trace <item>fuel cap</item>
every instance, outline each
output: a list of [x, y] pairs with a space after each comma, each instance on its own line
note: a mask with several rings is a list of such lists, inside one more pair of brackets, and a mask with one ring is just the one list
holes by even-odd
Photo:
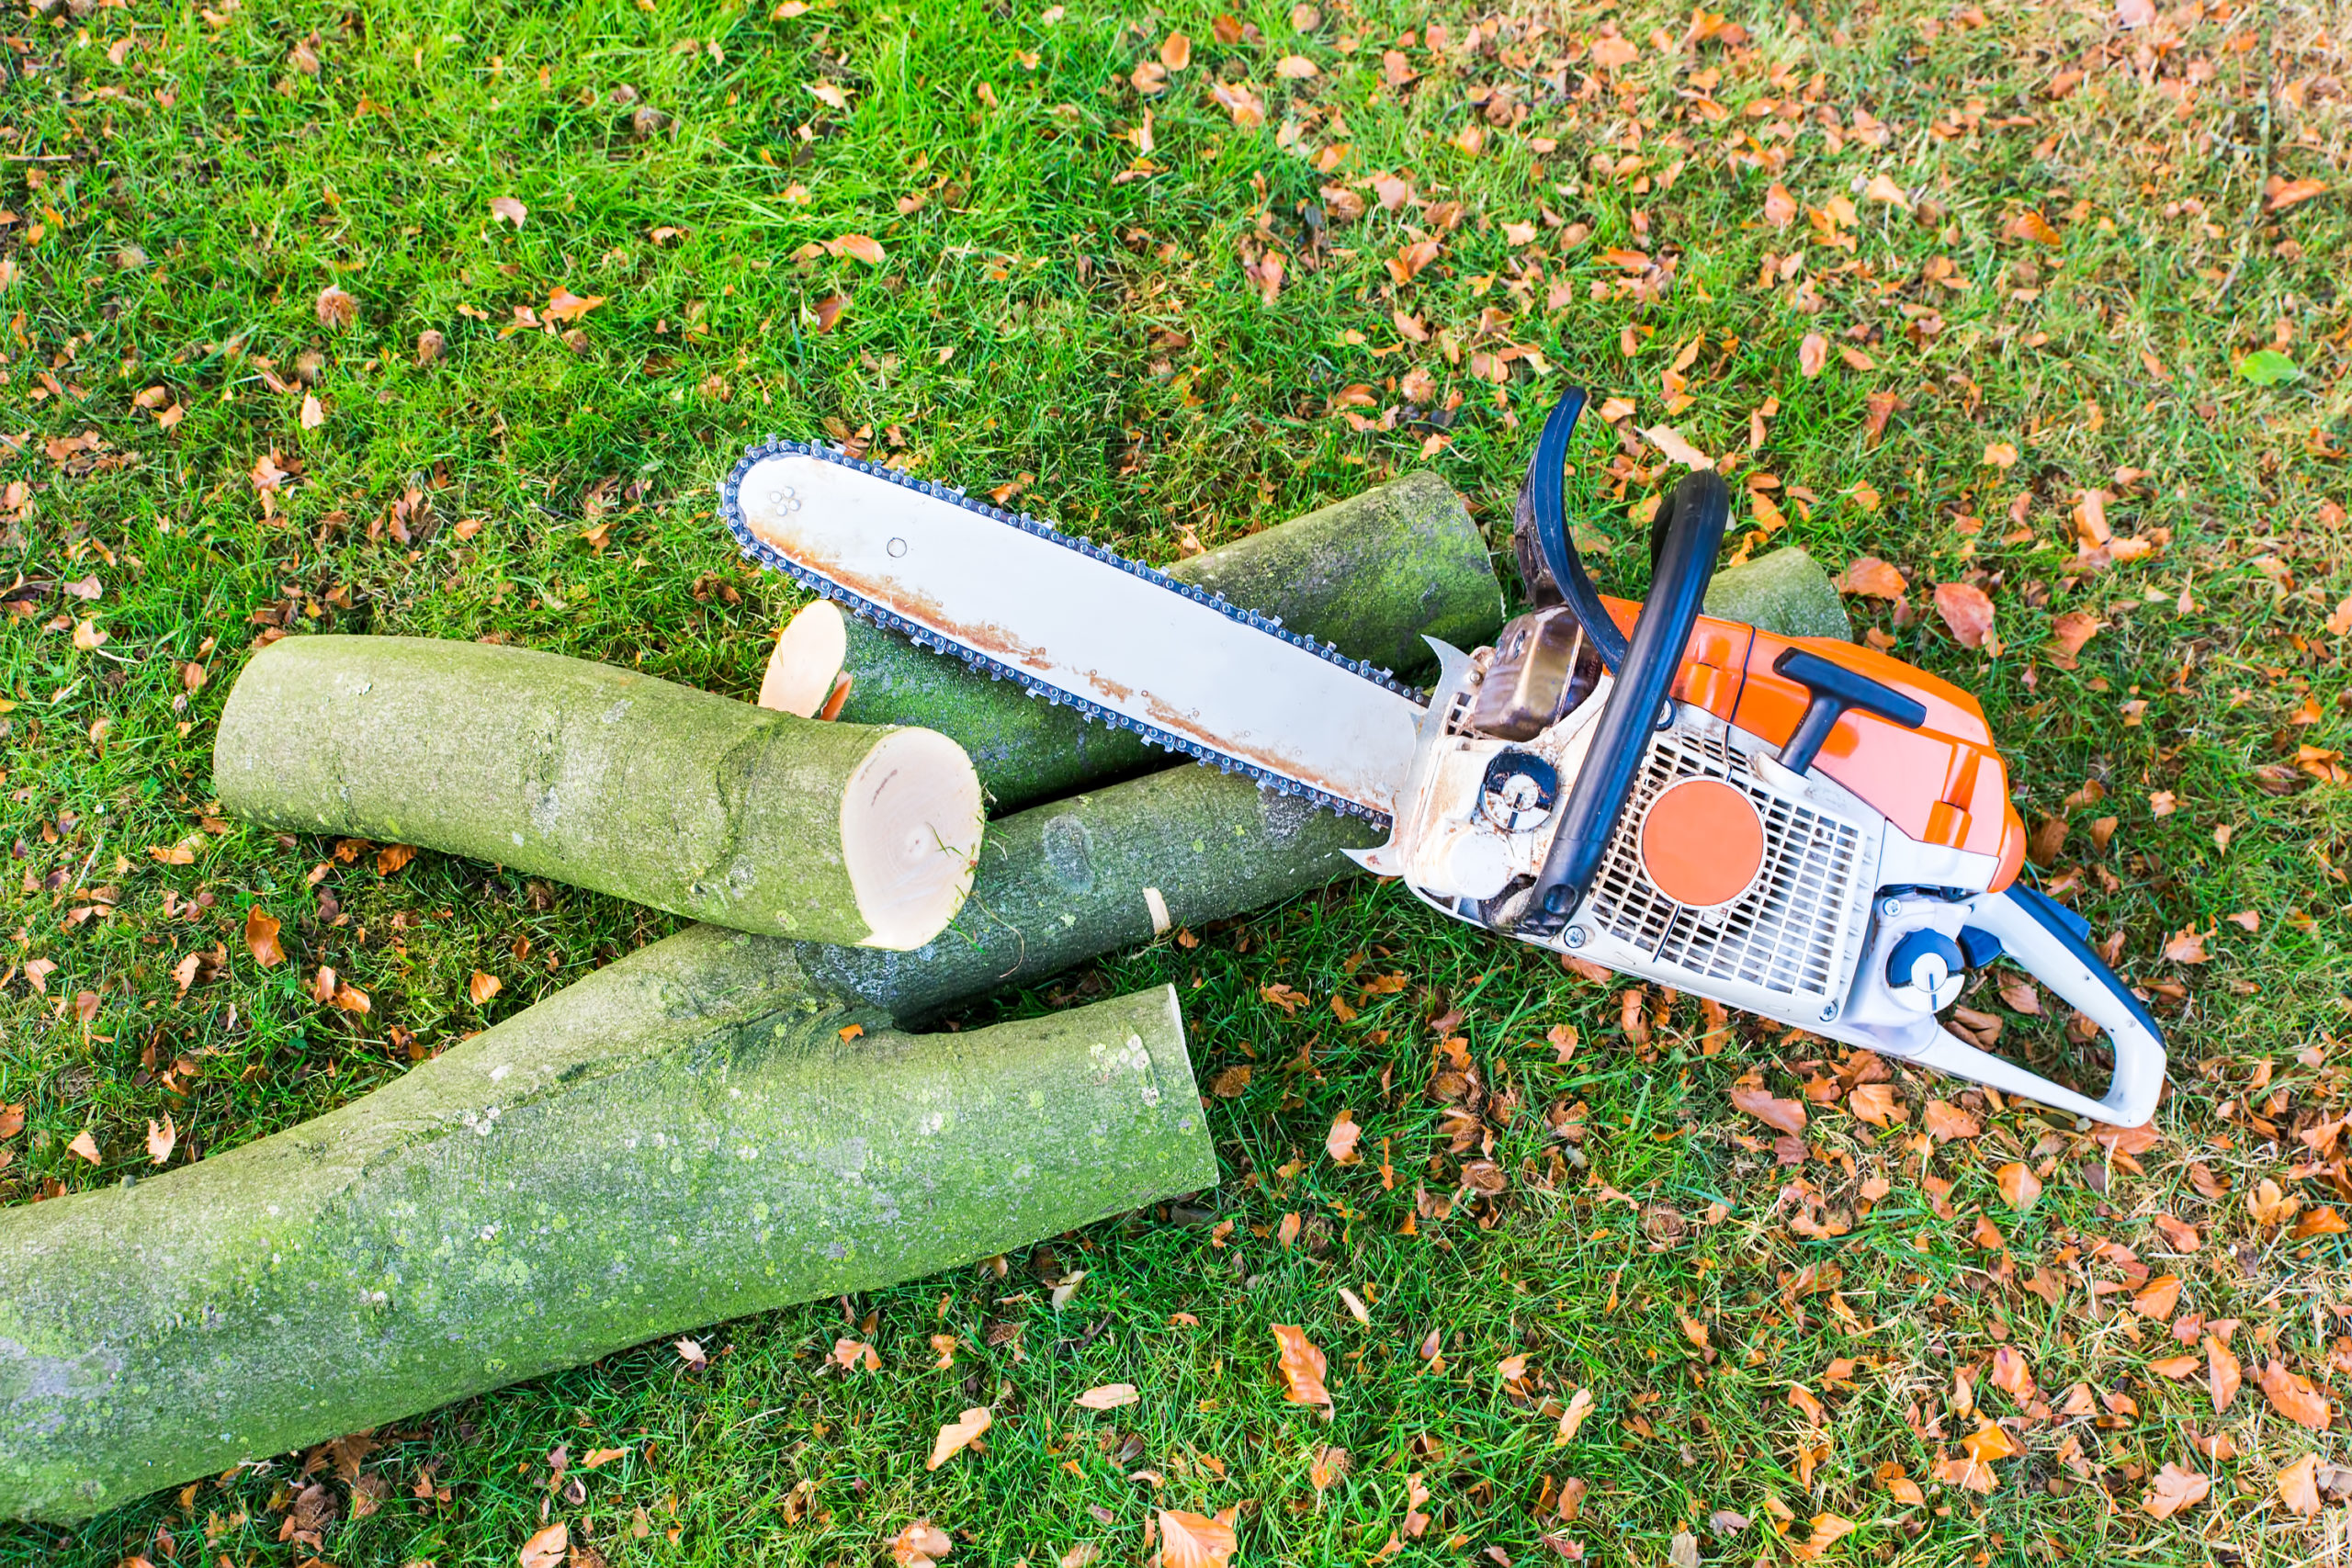
[[1765, 841], [1762, 819], [1746, 793], [1718, 779], [1689, 779], [1668, 787], [1655, 799], [1643, 821], [1639, 840], [1644, 865], [1651, 881], [1676, 902], [1693, 908], [1713, 908], [1735, 902], [1752, 887], [1762, 863]]

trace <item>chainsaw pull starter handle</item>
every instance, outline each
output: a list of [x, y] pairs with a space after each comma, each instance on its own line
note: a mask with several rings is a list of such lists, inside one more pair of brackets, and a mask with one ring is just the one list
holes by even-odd
[[[1727, 525], [1731, 501], [1721, 474], [1706, 468], [1688, 474], [1675, 489], [1650, 591], [1638, 615], [1632, 637], [1586, 751], [1586, 760], [1565, 803], [1522, 927], [1538, 935], [1558, 931], [1581, 900], [1618, 826], [1689, 643]], [[1600, 623], [1616, 629], [1594, 596]], [[1563, 590], [1573, 610], [1577, 603], [1563, 579]]]
[[1773, 661], [1774, 672], [1807, 687], [1810, 698], [1808, 708], [1795, 732], [1781, 749], [1780, 761], [1793, 773], [1804, 773], [1810, 766], [1838, 721], [1849, 708], [1857, 708], [1908, 728], [1922, 728], [1928, 716], [1923, 705], [1867, 676], [1801, 649], [1789, 648]]

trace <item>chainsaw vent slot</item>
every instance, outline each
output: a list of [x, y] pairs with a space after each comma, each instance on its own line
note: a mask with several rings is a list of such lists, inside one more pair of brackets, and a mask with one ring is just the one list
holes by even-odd
[[[1863, 841], [1856, 827], [1775, 792], [1753, 773], [1745, 755], [1719, 736], [1678, 728], [1656, 738], [1592, 890], [1589, 917], [1608, 935], [1649, 953], [1651, 963], [1706, 980], [1736, 982], [1780, 994], [1832, 998], [1843, 995], [1871, 889], [1858, 886]], [[1657, 886], [1644, 871], [1639, 828], [1653, 801], [1676, 783], [1701, 778], [1721, 780], [1748, 795], [1764, 823], [1763, 862], [1748, 891], [1727, 905], [1703, 911], [1683, 907]]]

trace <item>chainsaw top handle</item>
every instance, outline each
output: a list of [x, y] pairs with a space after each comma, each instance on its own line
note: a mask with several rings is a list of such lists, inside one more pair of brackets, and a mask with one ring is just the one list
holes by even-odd
[[1565, 803], [1523, 925], [1540, 935], [1557, 931], [1580, 902], [1623, 812], [1701, 609], [1728, 521], [1731, 498], [1724, 479], [1711, 468], [1689, 473], [1667, 501], [1650, 591], [1638, 614], [1630, 641], [1623, 637], [1585, 573], [1566, 533], [1561, 482], [1567, 436], [1586, 399], [1580, 390], [1570, 389], [1549, 416], [1528, 477], [1538, 536], [1566, 601], [1615, 678], [1577, 777]]

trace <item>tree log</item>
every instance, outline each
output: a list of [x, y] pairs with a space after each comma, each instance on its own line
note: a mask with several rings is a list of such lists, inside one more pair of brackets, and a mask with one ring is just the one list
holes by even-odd
[[1214, 1181], [1216, 1172], [1170, 987], [963, 1033], [902, 1036], [869, 1016], [865, 1033], [843, 1040], [844, 1014], [798, 967], [794, 944], [703, 927], [622, 960], [338, 1111], [155, 1179], [0, 1211], [0, 1516], [74, 1519], [155, 1490], [729, 1317], [946, 1269]]
[[424, 638], [289, 637], [257, 653], [238, 678], [218, 725], [215, 786], [229, 811], [269, 826], [409, 842], [491, 861], [736, 929], [833, 942], [901, 949], [919, 947], [944, 930], [967, 893], [983, 824], [978, 774], [953, 741], [933, 730], [813, 723], [613, 667], [524, 649]]
[[[1360, 659], [1408, 672], [1430, 664], [1424, 632], [1467, 649], [1489, 638], [1502, 621], [1502, 595], [1483, 539], [1459, 495], [1440, 477], [1424, 471], [1399, 479], [1165, 569], [1172, 578], [1204, 587]], [[820, 602], [806, 607], [786, 627], [769, 663], [760, 705], [803, 716], [825, 715], [855, 724], [919, 722], [937, 728], [964, 743], [999, 814], [1101, 782], [1165, 766], [1169, 756], [1129, 732], [1092, 724], [1009, 682], [993, 680]]]

